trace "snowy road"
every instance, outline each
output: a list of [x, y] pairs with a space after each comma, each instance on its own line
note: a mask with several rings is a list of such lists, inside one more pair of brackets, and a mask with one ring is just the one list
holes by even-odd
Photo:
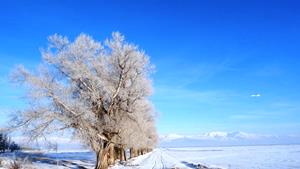
[[171, 155], [170, 155], [166, 152], [160, 149], [155, 149], [154, 151], [138, 157], [130, 160], [124, 165], [117, 165], [113, 167], [110, 168], [113, 169], [134, 169], [132, 168], [139, 169], [194, 169], [198, 167], [193, 165], [194, 164], [185, 163], [175, 158]]

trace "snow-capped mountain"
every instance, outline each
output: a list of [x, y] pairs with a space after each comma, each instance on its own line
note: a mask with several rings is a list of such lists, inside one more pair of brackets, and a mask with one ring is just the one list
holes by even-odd
[[212, 132], [196, 135], [188, 135], [172, 134], [162, 135], [161, 134], [160, 139], [164, 141], [168, 141], [178, 139], [184, 138], [193, 139], [223, 139], [221, 140], [228, 139], [253, 139], [261, 137], [268, 137], [268, 135], [261, 135], [249, 133], [241, 132], [226, 132], [218, 131], [214, 131]]
[[227, 132], [213, 131], [215, 132], [211, 132], [203, 134], [203, 136], [210, 138], [225, 138], [229, 135], [228, 134]]
[[294, 137], [286, 136], [278, 136], [272, 135], [258, 134], [242, 132], [230, 132], [216, 131], [211, 132], [197, 135], [182, 135], [176, 134], [160, 135], [160, 146], [162, 147], [195, 146], [226, 146], [249, 145], [259, 145], [280, 144], [300, 144], [300, 136], [292, 136]]
[[214, 138], [231, 139], [255, 139], [263, 137], [268, 137], [268, 135], [262, 135], [250, 133], [240, 132], [210, 132], [203, 135], [209, 138]]

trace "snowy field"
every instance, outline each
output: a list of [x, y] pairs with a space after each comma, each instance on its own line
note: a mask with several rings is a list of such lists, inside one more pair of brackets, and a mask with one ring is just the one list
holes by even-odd
[[231, 169], [300, 169], [300, 145], [275, 145], [273, 146], [248, 146], [226, 147], [187, 148], [174, 148], [164, 149], [163, 151], [181, 160], [186, 162], [195, 164], [200, 163], [209, 166], [217, 166], [222, 168]]
[[[114, 166], [110, 169], [128, 169], [132, 168], [141, 169], [145, 169], [154, 168], [158, 169], [163, 168], [184, 168], [189, 169], [193, 168], [195, 169], [198, 164], [201, 164], [213, 168], [236, 169], [300, 169], [300, 145], [278, 145], [274, 146], [247, 146], [225, 147], [203, 147], [181, 148], [163, 148], [157, 149], [152, 152], [139, 157], [135, 159], [132, 159], [125, 163], [125, 165], [118, 164]], [[62, 152], [60, 153], [49, 153], [43, 154], [41, 160], [34, 161], [33, 165], [39, 168], [89, 168], [93, 168], [93, 164], [95, 160], [93, 153], [89, 152]], [[14, 158], [11, 154], [4, 158]], [[58, 163], [60, 167], [55, 167]]]

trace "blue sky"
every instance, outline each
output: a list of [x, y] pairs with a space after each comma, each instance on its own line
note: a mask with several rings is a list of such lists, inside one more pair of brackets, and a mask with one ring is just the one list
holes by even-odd
[[151, 0], [147, 1], [88, 1], [18, 1], [1, 1], [0, 8], [0, 113], [1, 117], [0, 124], [5, 125], [9, 112], [25, 106], [20, 98], [25, 91], [10, 84], [6, 78], [15, 65], [22, 64], [26, 67], [33, 68], [42, 60], [38, 49], [47, 45], [47, 36], [57, 33], [67, 36], [72, 39], [82, 32], [86, 33], [101, 41], [110, 36], [112, 31], [119, 31], [125, 35], [128, 41], [136, 43], [150, 55], [152, 63], [156, 66], [156, 72], [153, 76], [155, 92], [152, 99], [158, 112], [157, 126], [160, 134], [175, 133], [194, 134], [212, 131], [241, 131], [279, 135], [300, 134], [300, 50], [300, 3], [296, 1], [225, 1], [221, 0], [199, 1], [182, 1], [178, 0], [160, 1]]

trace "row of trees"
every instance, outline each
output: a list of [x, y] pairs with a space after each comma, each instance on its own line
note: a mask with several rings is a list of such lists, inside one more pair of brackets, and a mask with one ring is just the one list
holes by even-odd
[[103, 44], [84, 34], [79, 35], [74, 42], [70, 42], [67, 38], [59, 35], [54, 35], [49, 38], [49, 48], [42, 50], [43, 62], [36, 72], [30, 72], [21, 66], [13, 73], [13, 80], [28, 87], [28, 93], [29, 105], [28, 109], [19, 112], [13, 120], [15, 128], [22, 127], [27, 135], [33, 138], [39, 137], [56, 132], [67, 130], [71, 131], [75, 138], [79, 139], [96, 153], [97, 161], [95, 169], [107, 169], [109, 164], [113, 164], [117, 159], [126, 160], [125, 150], [130, 149], [131, 158], [147, 152], [156, 146], [158, 137], [156, 131], [154, 117], [154, 110], [149, 98], [152, 93], [152, 85], [150, 77], [153, 67], [150, 63], [148, 56], [136, 46], [125, 41], [124, 36], [119, 33], [113, 33], [111, 39], [106, 40]]
[[11, 140], [6, 134], [0, 133], [0, 153], [4, 153], [4, 152], [8, 151], [12, 152], [20, 150], [20, 146], [13, 141], [11, 141]]

